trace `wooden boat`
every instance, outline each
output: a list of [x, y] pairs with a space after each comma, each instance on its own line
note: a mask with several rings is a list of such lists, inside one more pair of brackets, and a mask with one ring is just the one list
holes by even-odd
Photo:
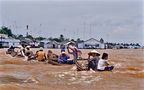
[[80, 58], [82, 59], [77, 59], [73, 60], [75, 61], [76, 68], [77, 66], [77, 71], [84, 71], [88, 70], [88, 59], [86, 59]]
[[[82, 59], [84, 58], [78, 59], [76, 57], [75, 58], [73, 54], [73, 58], [75, 59], [73, 59], [77, 68], [77, 71], [84, 71], [88, 70], [88, 59]], [[22, 56], [17, 55], [17, 52], [13, 51], [14, 52], [8, 52], [7, 50], [6, 54], [9, 54], [13, 57], [17, 56], [18, 57], [24, 57]], [[54, 65], [61, 65], [57, 62], [52, 60], [48, 60], [48, 63]], [[29, 59], [28, 61], [30, 61]], [[33, 59], [32, 58], [32, 60], [33, 60]]]

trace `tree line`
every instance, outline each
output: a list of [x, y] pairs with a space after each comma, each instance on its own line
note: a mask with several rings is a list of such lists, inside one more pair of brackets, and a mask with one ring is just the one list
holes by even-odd
[[[5, 26], [2, 26], [0, 29], [0, 34], [4, 34], [8, 36], [9, 37], [11, 37], [17, 39], [22, 40], [26, 38], [27, 38], [33, 41], [41, 41], [45, 39], [47, 39], [47, 38], [41, 36], [35, 37], [31, 36], [33, 35], [27, 34], [25, 36], [21, 34], [19, 35], [13, 34], [11, 29]], [[79, 42], [78, 43], [85, 41], [83, 40], [82, 40], [79, 38], [75, 40], [73, 39], [65, 38], [64, 35], [61, 34], [59, 37], [54, 37], [56, 38], [50, 37], [49, 36], [48, 40], [52, 41], [61, 42], [66, 41], [70, 41], [70, 40], [75, 42]], [[2, 38], [2, 37], [1, 36], [1, 38]]]
[[[32, 35], [26, 34], [25, 36], [20, 34], [21, 35], [17, 35], [13, 34], [11, 29], [5, 26], [2, 26], [0, 29], [0, 34], [4, 34], [9, 36], [7, 37], [11, 37], [17, 39], [22, 40], [26, 38], [27, 38], [35, 42], [37, 41], [41, 41], [45, 39], [47, 39], [47, 38], [39, 36], [40, 37], [33, 37]], [[59, 42], [68, 41], [72, 41], [78, 43], [84, 42], [84, 40], [82, 40], [79, 38], [76, 39], [76, 40], [63, 37], [65, 36], [61, 34], [59, 37], [52, 38], [54, 37], [49, 37], [48, 40], [53, 41]], [[105, 45], [106, 43], [108, 48], [112, 48], [118, 45], [118, 46], [121, 45], [125, 47], [132, 46], [140, 46], [139, 43], [129, 43], [131, 44], [125, 43], [114, 43], [106, 42]], [[104, 43], [104, 41], [102, 37], [100, 40], [101, 43]]]

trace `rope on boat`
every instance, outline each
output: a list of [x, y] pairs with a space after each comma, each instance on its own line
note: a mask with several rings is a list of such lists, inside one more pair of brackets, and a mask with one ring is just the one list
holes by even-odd
[[73, 59], [77, 68], [77, 71], [84, 71], [88, 70], [88, 67], [87, 66], [83, 67], [82, 64], [81, 64], [77, 61], [87, 61], [89, 59], [78, 59], [73, 53]]

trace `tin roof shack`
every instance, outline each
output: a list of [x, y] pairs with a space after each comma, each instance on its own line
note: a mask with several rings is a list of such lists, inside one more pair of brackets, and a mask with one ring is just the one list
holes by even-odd
[[0, 38], [4, 38], [2, 39], [7, 38], [8, 38], [8, 35], [4, 34], [0, 34]]
[[6, 48], [11, 47], [9, 46], [18, 47], [16, 46], [20, 45], [20, 40], [12, 38], [8, 38], [4, 39], [1, 39], [0, 42], [0, 46]]
[[49, 42], [48, 43], [48, 48], [58, 48], [59, 47], [59, 43], [55, 41], [51, 41]]
[[74, 41], [66, 40], [64, 41], [59, 43], [59, 48], [65, 47], [66, 48], [67, 48], [69, 43], [72, 43], [76, 45], [77, 46], [75, 42]]
[[94, 49], [99, 48], [104, 49], [105, 47], [105, 46], [104, 42], [101, 42], [93, 38], [91, 38], [81, 43], [78, 43], [78, 48], [87, 49]]
[[45, 48], [58, 48], [59, 44], [59, 43], [55, 41], [51, 41], [46, 39], [44, 40], [43, 40], [39, 42], [39, 46]]
[[30, 39], [24, 38], [26, 39], [21, 39], [20, 42], [21, 45], [25, 46], [30, 45], [30, 47], [33, 43], [34, 42]]
[[0, 48], [8, 48], [9, 46], [8, 42], [0, 41]]

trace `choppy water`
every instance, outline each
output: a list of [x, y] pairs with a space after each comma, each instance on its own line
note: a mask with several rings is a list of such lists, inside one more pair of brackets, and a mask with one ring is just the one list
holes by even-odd
[[[101, 53], [106, 52], [108, 52], [110, 57], [109, 56], [110, 63], [114, 65], [115, 69], [111, 72], [101, 72], [87, 71], [83, 71], [77, 72], [74, 65], [70, 65], [56, 66], [40, 62], [30, 62], [26, 61], [25, 62], [23, 58], [19, 58], [11, 57], [9, 56], [4, 53], [5, 50], [0, 50], [0, 90], [65, 90], [63, 89], [70, 90], [98, 90], [96, 89], [103, 90], [143, 90], [144, 88], [143, 84], [144, 82], [144, 54], [142, 49], [135, 49], [130, 50], [97, 50]], [[82, 50], [83, 54], [83, 57], [87, 57], [87, 52], [91, 51], [89, 50]], [[60, 50], [53, 50], [55, 52]]]

